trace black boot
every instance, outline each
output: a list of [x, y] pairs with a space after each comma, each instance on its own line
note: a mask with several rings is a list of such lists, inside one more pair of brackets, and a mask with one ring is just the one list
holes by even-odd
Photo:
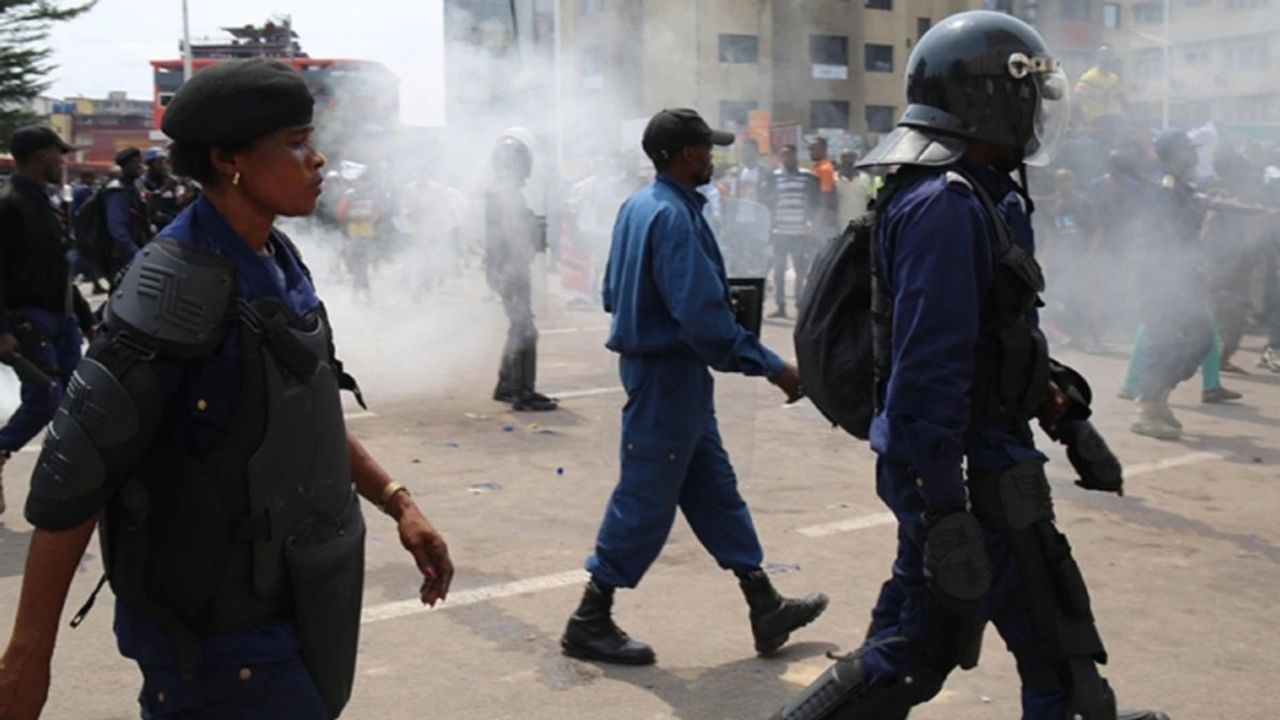
[[750, 609], [749, 616], [757, 652], [763, 655], [774, 652], [783, 646], [789, 638], [790, 633], [810, 623], [822, 614], [828, 605], [829, 599], [824, 593], [813, 593], [801, 599], [784, 598], [778, 593], [763, 570], [756, 570], [739, 574], [740, 585]]
[[655, 661], [655, 654], [650, 646], [633, 640], [615, 624], [611, 616], [613, 588], [602, 589], [592, 580], [587, 585], [580, 605], [569, 621], [560, 643], [564, 654], [575, 658], [624, 665], [652, 665]]
[[539, 412], [552, 411], [558, 409], [558, 401], [535, 391], [530, 390], [519, 393], [512, 400], [512, 404], [513, 410], [520, 412], [530, 411]]

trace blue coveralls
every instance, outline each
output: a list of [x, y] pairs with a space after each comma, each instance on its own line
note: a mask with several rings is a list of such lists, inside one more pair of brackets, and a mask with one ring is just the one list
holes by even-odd
[[[969, 394], [975, 373], [980, 310], [994, 276], [993, 229], [980, 202], [967, 187], [950, 183], [941, 171], [899, 191], [885, 209], [875, 235], [877, 261], [892, 297], [891, 370], [880, 411], [871, 426], [871, 444], [877, 455], [877, 493], [898, 518], [898, 547], [891, 578], [884, 586], [873, 614], [872, 633], [860, 651], [871, 682], [899, 678], [924, 665], [945, 675], [956, 665], [957, 619], [932, 599], [923, 571], [923, 550], [927, 532], [925, 512], [935, 517], [966, 508], [965, 461], [969, 471], [1000, 472], [1022, 462], [1045, 462], [1026, 423], [972, 423]], [[1015, 602], [1020, 580], [1009, 546], [992, 527], [984, 525], [995, 581], [982, 606], [983, 618], [992, 620], [1017, 660], [1020, 673], [1044, 669], [1030, 657], [1036, 643], [1029, 614]], [[994, 198], [1015, 242], [1031, 253], [1035, 249], [1030, 222], [1012, 181], [990, 169], [965, 165]], [[1062, 720], [1066, 700], [1059, 692], [1031, 692], [1024, 686], [1022, 698], [1024, 720]], [[894, 637], [907, 637], [908, 643], [884, 642]]]
[[[173, 645], [145, 613], [117, 601], [115, 628], [120, 653], [138, 662], [144, 678], [140, 699], [142, 720], [224, 720], [326, 720], [327, 714], [322, 697], [301, 659], [297, 629], [290, 621], [202, 638], [203, 663], [195, 678], [184, 682]], [[260, 257], [233, 231], [208, 200], [202, 198], [184, 210], [160, 235], [223, 255], [234, 264], [239, 295], [248, 300], [277, 296], [299, 315], [313, 311], [319, 304], [315, 291], [286, 242], [272, 238], [273, 257]], [[234, 418], [241, 380], [242, 348], [239, 331], [228, 332], [213, 358], [187, 363], [159, 360], [156, 370], [169, 395], [164, 423], [178, 428], [192, 448], [207, 447], [219, 440]], [[203, 410], [196, 400], [208, 398]]]
[[619, 373], [628, 398], [622, 412], [621, 478], [608, 503], [594, 553], [585, 564], [596, 582], [615, 587], [635, 587], [658, 555], [680, 508], [702, 544], [725, 570], [747, 571], [760, 567], [764, 556], [747, 506], [738, 491], [736, 477], [720, 437], [714, 410], [712, 369], [776, 378], [784, 362], [737, 322], [731, 308], [724, 263], [712, 231], [701, 211], [707, 199], [693, 189], [661, 173], [654, 183], [636, 192], [623, 204], [616, 222], [603, 290], [604, 308], [613, 315], [607, 347], [620, 355]]

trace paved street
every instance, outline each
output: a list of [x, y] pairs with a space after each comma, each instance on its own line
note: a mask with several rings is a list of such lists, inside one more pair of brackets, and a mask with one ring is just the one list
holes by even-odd
[[[760, 379], [718, 377], [719, 417], [780, 591], [797, 594], [819, 589], [832, 595], [830, 611], [772, 659], [754, 657], [744, 603], [732, 576], [719, 570], [680, 520], [660, 560], [637, 591], [619, 593], [617, 619], [630, 634], [655, 646], [659, 663], [653, 668], [602, 668], [561, 657], [557, 639], [582, 590], [582, 565], [615, 479], [620, 394], [612, 356], [602, 347], [608, 319], [596, 307], [575, 309], [553, 299], [541, 317], [541, 386], [565, 399], [559, 413], [516, 416], [489, 400], [505, 328], [499, 305], [467, 282], [426, 305], [350, 300], [320, 283], [333, 309], [341, 354], [365, 386], [371, 412], [351, 406], [350, 427], [408, 487], [449, 540], [458, 570], [451, 601], [429, 613], [415, 603], [416, 574], [388, 519], [368, 509], [370, 532], [359, 676], [347, 717], [362, 719], [763, 720], [828, 665], [825, 653], [853, 649], [866, 627], [870, 605], [889, 570], [895, 532], [873, 490], [871, 453], [841, 432], [830, 430], [807, 402], [787, 409], [780, 393]], [[1111, 661], [1106, 671], [1124, 706], [1160, 706], [1176, 720], [1275, 720], [1280, 637], [1280, 528], [1275, 519], [1280, 503], [1280, 375], [1226, 376], [1247, 397], [1236, 406], [1200, 406], [1198, 379], [1179, 388], [1172, 403], [1189, 430], [1183, 442], [1165, 443], [1129, 435], [1130, 407], [1113, 397], [1126, 359], [1120, 352], [1100, 356], [1063, 355], [1092, 378], [1099, 397], [1096, 420], [1128, 467], [1127, 497], [1091, 494], [1071, 486], [1070, 467], [1056, 450], [1050, 468], [1061, 523], [1085, 572]], [[108, 591], [82, 627], [61, 634], [47, 719], [104, 720], [137, 717], [138, 672], [115, 652]], [[1019, 716], [1017, 681], [998, 636], [990, 630], [980, 667], [956, 674], [940, 697], [911, 715], [922, 720], [1010, 720]], [[23, 452], [4, 471], [10, 509], [0, 520], [0, 623], [11, 621], [30, 529], [19, 513], [35, 452]], [[85, 599], [101, 573], [96, 547], [75, 580], [66, 617]], [[764, 337], [789, 355], [790, 324], [770, 322]], [[1259, 341], [1250, 338], [1238, 361], [1251, 367]]]

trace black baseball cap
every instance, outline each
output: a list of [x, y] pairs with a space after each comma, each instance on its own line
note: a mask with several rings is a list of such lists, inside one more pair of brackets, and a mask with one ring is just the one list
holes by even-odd
[[57, 147], [64, 153], [72, 152], [75, 148], [63, 141], [59, 135], [49, 127], [41, 126], [26, 126], [15, 131], [10, 140], [10, 151], [15, 160], [22, 161], [39, 151], [51, 147]]
[[734, 134], [725, 131], [713, 130], [695, 110], [684, 108], [680, 109], [664, 109], [652, 117], [645, 129], [641, 146], [651, 159], [664, 159], [672, 154], [690, 146], [707, 144], [725, 146], [732, 145], [736, 138]]

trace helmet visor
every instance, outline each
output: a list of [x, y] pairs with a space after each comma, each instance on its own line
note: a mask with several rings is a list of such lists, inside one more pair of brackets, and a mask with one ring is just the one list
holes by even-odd
[[1065, 134], [1070, 117], [1070, 84], [1060, 65], [1054, 63], [1052, 68], [1033, 74], [1038, 90], [1039, 100], [1034, 121], [1033, 133], [1025, 149], [1025, 163], [1032, 166], [1043, 167], [1052, 161], [1059, 149]]

